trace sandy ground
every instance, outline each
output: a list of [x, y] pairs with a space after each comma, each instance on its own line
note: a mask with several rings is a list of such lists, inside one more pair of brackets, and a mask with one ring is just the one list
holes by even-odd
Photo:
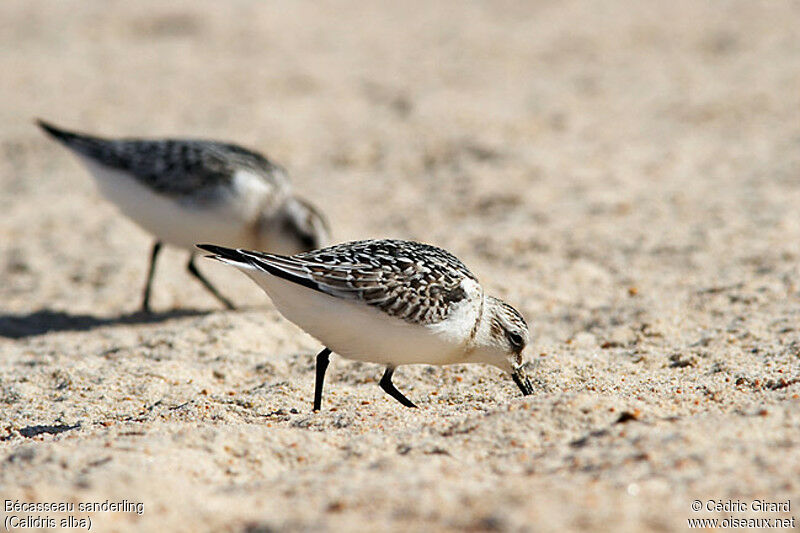
[[[0, 11], [0, 492], [5, 501], [142, 502], [144, 512], [93, 512], [94, 531], [453, 530], [684, 530], [694, 517], [797, 517], [800, 513], [800, 76], [800, 4], [780, 1], [558, 2], [109, 2], [2, 0]], [[239, 273], [205, 261], [200, 267], [245, 309], [226, 313], [184, 271], [185, 252], [166, 252], [157, 273], [153, 317], [136, 314], [151, 238], [107, 204], [78, 163], [31, 124], [36, 115], [76, 129], [115, 135], [192, 135], [233, 140], [264, 151], [290, 169], [296, 189], [327, 209], [337, 240], [392, 236], [433, 242], [458, 254], [490, 290], [520, 308], [535, 328], [535, 340], [526, 353], [538, 393], [523, 399], [509, 379], [490, 367], [401, 367], [394, 382], [422, 408], [405, 410], [378, 389], [379, 367], [335, 359], [329, 372], [325, 411], [312, 415], [313, 358], [320, 345], [278, 315], [257, 287]], [[792, 501], [789, 513], [691, 511], [694, 500]], [[0, 516], [67, 516], [2, 510]], [[67, 431], [36, 434], [49, 425]]]

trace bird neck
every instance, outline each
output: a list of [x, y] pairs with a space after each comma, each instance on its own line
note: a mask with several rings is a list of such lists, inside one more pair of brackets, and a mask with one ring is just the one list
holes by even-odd
[[489, 320], [487, 316], [486, 317], [488, 304], [487, 299], [483, 292], [481, 290], [476, 319], [472, 328], [468, 339], [467, 348], [469, 352], [473, 353], [481, 347], [481, 341], [488, 332], [486, 330]]

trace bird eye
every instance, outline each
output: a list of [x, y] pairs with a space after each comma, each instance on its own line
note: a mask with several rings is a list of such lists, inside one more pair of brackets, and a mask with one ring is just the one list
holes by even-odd
[[301, 234], [299, 238], [302, 246], [308, 250], [311, 250], [317, 248], [317, 241], [316, 237], [310, 234]]
[[523, 348], [523, 341], [522, 337], [518, 334], [513, 332], [507, 332], [506, 336], [511, 345], [515, 348]]

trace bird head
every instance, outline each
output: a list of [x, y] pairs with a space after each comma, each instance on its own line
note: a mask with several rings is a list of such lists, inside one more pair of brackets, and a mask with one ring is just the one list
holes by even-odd
[[497, 298], [487, 296], [484, 303], [483, 313], [475, 336], [473, 359], [491, 364], [510, 374], [515, 383], [524, 395], [529, 395], [533, 393], [533, 387], [523, 368], [523, 362], [522, 353], [531, 338], [527, 323], [519, 312], [508, 304]]
[[256, 229], [257, 239], [257, 249], [285, 255], [290, 255], [327, 246], [330, 242], [330, 229], [327, 221], [323, 214], [311, 203], [299, 197], [290, 196], [277, 210], [273, 208], [264, 210], [258, 218]]

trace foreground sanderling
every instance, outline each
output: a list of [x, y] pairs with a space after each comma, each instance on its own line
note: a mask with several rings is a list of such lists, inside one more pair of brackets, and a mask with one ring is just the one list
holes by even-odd
[[107, 139], [66, 131], [38, 119], [37, 124], [47, 133], [75, 153], [93, 174], [102, 193], [133, 221], [155, 236], [142, 303], [143, 311], [150, 312], [150, 294], [156, 259], [164, 243], [190, 250], [187, 270], [229, 309], [234, 307], [198, 270], [194, 262], [194, 243], [208, 241], [230, 246], [262, 249], [285, 254], [292, 254], [321, 247], [329, 243], [329, 230], [323, 215], [310, 203], [293, 195], [285, 171], [261, 155], [233, 144], [204, 140], [160, 139]]
[[326, 346], [317, 356], [314, 410], [320, 410], [324, 377], [331, 350], [349, 359], [383, 364], [387, 367], [380, 383], [381, 388], [407, 407], [415, 407], [391, 382], [396, 366], [407, 364], [489, 363], [509, 373], [524, 395], [532, 394], [532, 385], [522, 370], [522, 352], [529, 340], [529, 330], [523, 317], [510, 305], [485, 293], [476, 278], [461, 261], [447, 251], [430, 245], [401, 240], [366, 240], [345, 243], [289, 257], [204, 244], [197, 247], [212, 253], [209, 257], [231, 264], [248, 274], [269, 296], [282, 314]]

